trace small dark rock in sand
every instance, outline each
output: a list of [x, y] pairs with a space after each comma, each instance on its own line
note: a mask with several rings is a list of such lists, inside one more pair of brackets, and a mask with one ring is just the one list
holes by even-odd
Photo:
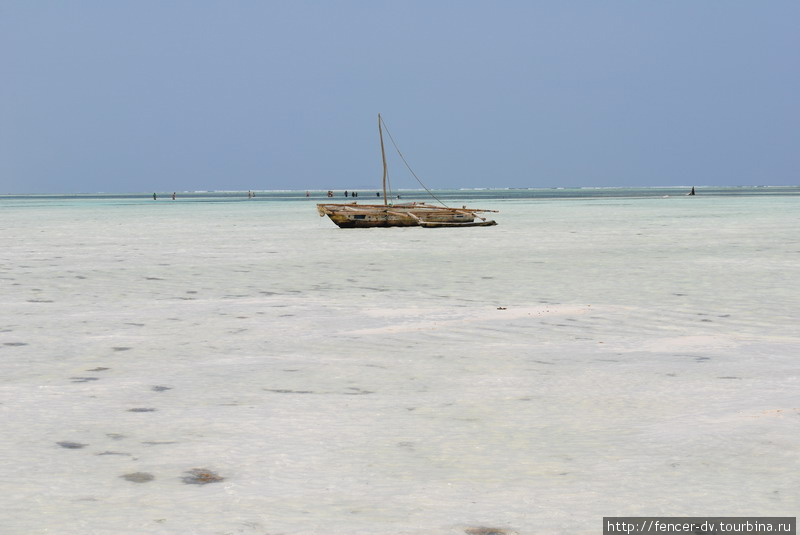
[[126, 474], [119, 477], [135, 483], [143, 483], [151, 481], [155, 478], [152, 474], [142, 472], [137, 472], [135, 473]]
[[203, 485], [211, 483], [223, 481], [225, 479], [209, 469], [193, 469], [185, 473], [189, 474], [181, 479], [186, 484], [190, 484]]
[[63, 448], [70, 449], [79, 449], [83, 448], [89, 444], [85, 444], [68, 441], [62, 441], [56, 443]]

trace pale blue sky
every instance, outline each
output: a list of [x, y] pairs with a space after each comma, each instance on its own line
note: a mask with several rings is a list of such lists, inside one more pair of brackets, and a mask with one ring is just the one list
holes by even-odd
[[[711, 185], [800, 185], [800, 1], [687, 1], [312, 1], [104, 0], [56, 1], [0, 0], [0, 194], [248, 189], [376, 189], [381, 175], [376, 115], [381, 112], [413, 169], [431, 188]], [[394, 187], [416, 187], [395, 161], [391, 163]]]

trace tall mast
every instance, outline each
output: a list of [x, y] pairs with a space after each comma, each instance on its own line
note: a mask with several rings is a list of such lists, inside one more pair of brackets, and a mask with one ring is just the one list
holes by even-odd
[[387, 192], [386, 188], [387, 178], [387, 164], [385, 154], [383, 137], [382, 132], [382, 121], [380, 113], [378, 115], [380, 141], [382, 157], [383, 165], [383, 195], [384, 205], [388, 207]]

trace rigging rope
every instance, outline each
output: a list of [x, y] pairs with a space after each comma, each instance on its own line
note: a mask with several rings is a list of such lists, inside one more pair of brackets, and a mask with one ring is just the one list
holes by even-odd
[[443, 206], [447, 208], [447, 205], [438, 198], [433, 193], [419, 178], [414, 172], [404, 157], [399, 149], [388, 128], [388, 127], [381, 116], [381, 122], [387, 133], [395, 149], [405, 165], [420, 185], [424, 188], [427, 193]]

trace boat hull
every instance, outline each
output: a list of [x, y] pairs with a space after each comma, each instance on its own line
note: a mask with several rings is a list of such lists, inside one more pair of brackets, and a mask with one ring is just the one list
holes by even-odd
[[[318, 204], [317, 208], [320, 216], [328, 216], [332, 222], [341, 228], [409, 227], [416, 226], [428, 227], [465, 226], [488, 226], [496, 223], [493, 221], [488, 221], [475, 214], [484, 210], [443, 208], [427, 205], [423, 203], [413, 203], [389, 206], [383, 205], [359, 205], [355, 203], [348, 204]], [[480, 221], [476, 222], [477, 217]]]
[[486, 220], [484, 221], [460, 222], [443, 222], [423, 221], [418, 225], [425, 228], [441, 228], [464, 227], [487, 226], [493, 226], [498, 224], [493, 220]]

